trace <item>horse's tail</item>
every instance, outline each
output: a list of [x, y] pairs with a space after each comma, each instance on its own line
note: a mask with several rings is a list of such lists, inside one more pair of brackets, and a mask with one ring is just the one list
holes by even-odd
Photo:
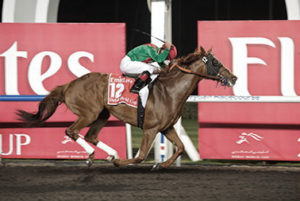
[[21, 118], [18, 119], [26, 123], [30, 126], [34, 126], [39, 125], [45, 121], [53, 115], [59, 105], [64, 102], [64, 91], [65, 85], [61, 86], [59, 86], [52, 90], [49, 95], [48, 95], [39, 103], [39, 107], [38, 112], [34, 113], [30, 113], [23, 110], [18, 110], [16, 114]]

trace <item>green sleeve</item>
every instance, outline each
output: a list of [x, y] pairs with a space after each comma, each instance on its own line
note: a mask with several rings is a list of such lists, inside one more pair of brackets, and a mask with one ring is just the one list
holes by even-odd
[[149, 58], [150, 58], [154, 61], [152, 62], [162, 63], [167, 57], [169, 53], [169, 49], [164, 50], [160, 55], [158, 52], [158, 50], [150, 46], [146, 45], [141, 45], [128, 52], [127, 56], [129, 56], [130, 57], [132, 61], [140, 61], [142, 62]]
[[152, 48], [147, 48], [148, 53], [151, 58], [155, 61], [159, 63], [161, 63], [165, 60], [166, 60], [167, 57], [169, 53], [169, 49], [165, 49], [161, 54], [158, 54], [156, 50]]

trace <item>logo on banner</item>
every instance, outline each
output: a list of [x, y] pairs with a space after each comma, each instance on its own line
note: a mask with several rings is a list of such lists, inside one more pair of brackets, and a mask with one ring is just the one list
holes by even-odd
[[137, 94], [130, 93], [130, 89], [134, 83], [135, 80], [132, 78], [130, 78], [115, 74], [110, 74], [109, 76], [108, 95], [108, 104], [111, 105], [117, 105], [123, 103], [124, 103], [130, 106], [137, 108], [137, 104], [138, 96]]
[[[70, 142], [72, 143], [75, 141], [68, 136], [64, 136], [64, 140], [60, 142], [63, 144], [66, 144]], [[84, 136], [80, 134], [78, 136], [84, 139]]]
[[239, 140], [235, 141], [235, 142], [241, 149], [234, 151], [231, 152], [231, 157], [237, 159], [268, 159], [269, 157], [270, 151], [265, 149], [266, 148], [263, 142], [263, 137], [255, 133], [250, 132], [250, 133], [243, 132], [238, 136]]
[[236, 141], [237, 144], [248, 143], [248, 144], [250, 143], [248, 139], [252, 139], [256, 141], [262, 141], [263, 139], [263, 137], [259, 136], [260, 135], [254, 133], [250, 133], [248, 134], [244, 132], [245, 133], [243, 133], [239, 136], [240, 140]]
[[[68, 146], [67, 144], [72, 144], [75, 142], [71, 138], [67, 136], [63, 136], [64, 138], [65, 139], [61, 141], [61, 145], [62, 144], [67, 147], [63, 149], [65, 150], [59, 150], [55, 153], [57, 153], [57, 158], [66, 158], [81, 159], [86, 157], [87, 153], [86, 151], [82, 150], [78, 150], [74, 147], [71, 146], [73, 145]], [[84, 136], [80, 134], [79, 133], [79, 137], [80, 137], [84, 139]]]

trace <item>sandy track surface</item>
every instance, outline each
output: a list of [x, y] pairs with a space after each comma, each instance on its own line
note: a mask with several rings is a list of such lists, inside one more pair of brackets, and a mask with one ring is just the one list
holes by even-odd
[[300, 167], [241, 166], [185, 165], [178, 167], [173, 166], [168, 169], [155, 172], [150, 172], [151, 164], [145, 164], [138, 166], [134, 166], [119, 168], [107, 163], [96, 163], [89, 169], [81, 163], [76, 162], [70, 163], [35, 163], [27, 162], [25, 163], [8, 163], [4, 166], [0, 166], [0, 195], [1, 201], [36, 201], [50, 200], [55, 201], [62, 200], [79, 201], [84, 200], [91, 201], [95, 200], [100, 201], [104, 200], [125, 201], [133, 200], [150, 201], [191, 201], [195, 200], [212, 201], [256, 201], [274, 201], [278, 200], [295, 201], [300, 200]]

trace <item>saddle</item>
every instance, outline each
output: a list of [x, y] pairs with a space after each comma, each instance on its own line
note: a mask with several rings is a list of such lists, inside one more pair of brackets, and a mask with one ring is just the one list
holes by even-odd
[[[140, 74], [132, 74], [126, 73], [128, 74], [123, 73], [122, 76], [130, 78], [137, 79]], [[154, 80], [150, 82], [150, 83], [146, 85], [149, 89], [150, 90], [151, 90], [156, 79], [154, 79]]]
[[[145, 100], [148, 99], [148, 95], [149, 93], [146, 93], [147, 97], [143, 97], [141, 98], [139, 94], [130, 93], [129, 91], [132, 86], [134, 82], [134, 77], [136, 78], [140, 75], [138, 74], [126, 74], [119, 75], [115, 74], [111, 74], [109, 75], [108, 96], [108, 104], [111, 105], [126, 104], [132, 107], [138, 108], [137, 109], [137, 123], [139, 128], [143, 128], [144, 121], [145, 109], [143, 105], [145, 105]], [[152, 88], [154, 82], [152, 82], [147, 85], [143, 88], [147, 87], [149, 91], [150, 92]], [[146, 89], [141, 89], [144, 90], [148, 90]]]

